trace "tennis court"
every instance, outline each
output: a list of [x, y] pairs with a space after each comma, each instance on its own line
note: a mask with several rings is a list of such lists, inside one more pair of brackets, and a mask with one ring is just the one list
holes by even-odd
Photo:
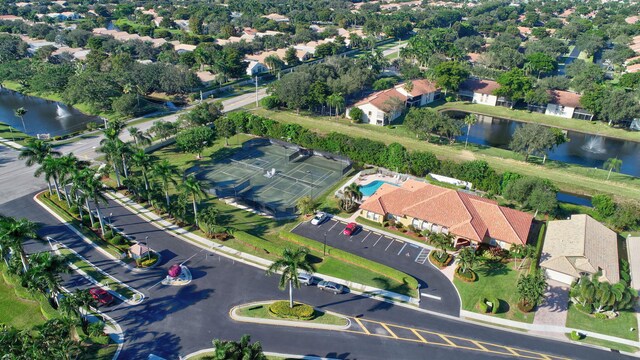
[[244, 143], [240, 149], [227, 158], [194, 169], [199, 179], [209, 182], [211, 191], [218, 197], [232, 197], [252, 207], [279, 217], [295, 215], [295, 204], [300, 197], [307, 196], [318, 197], [332, 187], [352, 167], [349, 160], [339, 156], [303, 149], [295, 145], [275, 140], [265, 139], [253, 139]]

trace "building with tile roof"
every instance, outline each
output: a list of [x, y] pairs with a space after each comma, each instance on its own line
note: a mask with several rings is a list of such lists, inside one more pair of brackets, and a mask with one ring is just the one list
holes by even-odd
[[[423, 106], [432, 102], [440, 98], [440, 89], [432, 82], [426, 79], [413, 80], [411, 91], [405, 90], [405, 83], [397, 84], [394, 88], [376, 92], [364, 99], [356, 103], [354, 106], [360, 108], [363, 112], [362, 122], [377, 125], [387, 125], [400, 116], [406, 107]], [[405, 104], [399, 108], [397, 104]], [[347, 117], [349, 117], [349, 108], [347, 111]]]
[[546, 107], [545, 114], [548, 115], [557, 116], [571, 119], [573, 118], [592, 121], [593, 115], [581, 107], [580, 99], [581, 95], [573, 92], [557, 90], [550, 90], [546, 92], [550, 95], [550, 100]]
[[613, 284], [620, 281], [617, 234], [588, 215], [582, 214], [574, 214], [570, 219], [550, 221], [547, 228], [541, 258], [540, 267], [544, 269], [548, 278], [568, 284], [584, 275], [594, 274], [601, 272], [600, 280], [606, 281]]
[[490, 80], [471, 77], [464, 81], [459, 88], [458, 95], [463, 99], [475, 103], [492, 106], [511, 106], [511, 103], [504, 98], [494, 95], [495, 91], [501, 86], [497, 82]]
[[533, 218], [530, 214], [498, 205], [496, 201], [483, 198], [466, 192], [445, 188], [420, 181], [409, 179], [400, 188], [389, 184], [384, 184], [370, 197], [363, 202], [359, 210], [362, 217], [382, 223], [386, 220], [393, 219], [407, 226], [411, 225], [417, 229], [450, 234], [454, 236], [457, 245], [471, 243], [483, 243], [508, 248], [513, 244], [523, 245], [527, 242]]

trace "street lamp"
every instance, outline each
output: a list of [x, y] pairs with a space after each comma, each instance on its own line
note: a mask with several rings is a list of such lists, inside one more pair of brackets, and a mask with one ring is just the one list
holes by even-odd
[[420, 305], [421, 299], [421, 292], [420, 294], [421, 283], [418, 283], [417, 287], [418, 297], [418, 305]]
[[326, 252], [327, 240], [327, 234], [328, 233], [324, 232], [324, 243], [323, 252], [323, 256], [326, 256]]
[[147, 246], [148, 250], [148, 258], [150, 261], [151, 255], [151, 248], [149, 247], [148, 240], [148, 236], [145, 236], [145, 245]]
[[114, 213], [109, 213], [109, 225], [112, 226], [112, 223], [111, 218], [113, 214]]

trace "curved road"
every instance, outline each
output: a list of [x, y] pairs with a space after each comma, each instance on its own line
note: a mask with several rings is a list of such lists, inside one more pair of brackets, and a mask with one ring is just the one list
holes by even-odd
[[[437, 341], [423, 333], [426, 342], [398, 340], [392, 336], [374, 336], [386, 332], [381, 327], [367, 326], [370, 333], [314, 330], [238, 323], [229, 319], [228, 312], [233, 305], [259, 300], [285, 298], [286, 294], [277, 289], [277, 276], [266, 277], [262, 270], [209, 253], [182, 241], [162, 231], [123, 208], [113, 203], [103, 212], [113, 213], [112, 220], [116, 226], [139, 239], [149, 236], [150, 245], [161, 252], [163, 260], [159, 268], [147, 272], [133, 273], [109, 259], [84, 242], [33, 201], [31, 194], [0, 206], [0, 214], [29, 218], [42, 224], [40, 233], [62, 242], [117, 278], [145, 293], [146, 299], [140, 304], [133, 306], [118, 304], [104, 310], [124, 328], [126, 340], [122, 359], [145, 359], [151, 353], [170, 359], [210, 346], [213, 338], [236, 339], [245, 333], [262, 342], [265, 351], [302, 354], [345, 359], [394, 359], [451, 358], [479, 359], [515, 357], [471, 349], [472, 345], [457, 347], [433, 344]], [[374, 320], [391, 324], [398, 324], [460, 337], [456, 342], [484, 341], [514, 348], [529, 358], [546, 358], [537, 352], [554, 355], [550, 358], [591, 359], [615, 359], [620, 355], [586, 347], [528, 336], [524, 334], [497, 330], [453, 319], [426, 314], [402, 307], [352, 294], [334, 295], [309, 287], [295, 292], [296, 299], [350, 316], [356, 316], [363, 322]], [[190, 259], [187, 263], [194, 276], [193, 283], [183, 287], [156, 285], [164, 276], [169, 265]], [[70, 277], [67, 285], [86, 287], [86, 282]], [[395, 327], [396, 337], [403, 338], [409, 335], [397, 333], [402, 329]], [[532, 351], [526, 354], [522, 349]]]

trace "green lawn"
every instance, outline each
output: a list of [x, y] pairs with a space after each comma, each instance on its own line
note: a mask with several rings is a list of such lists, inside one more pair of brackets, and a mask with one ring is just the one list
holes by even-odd
[[[461, 143], [453, 146], [445, 145], [438, 145], [419, 140], [402, 126], [381, 127], [373, 125], [353, 124], [346, 120], [325, 117], [300, 115], [287, 111], [275, 111], [263, 109], [256, 109], [251, 112], [285, 123], [295, 123], [320, 133], [336, 132], [356, 137], [367, 138], [389, 144], [395, 142], [400, 143], [410, 150], [430, 151], [442, 160], [464, 161], [477, 159], [486, 161], [498, 172], [514, 171], [523, 175], [540, 177], [548, 179], [555, 183], [560, 189], [568, 192], [592, 195], [596, 193], [605, 193], [621, 198], [640, 199], [640, 178], [613, 173], [610, 180], [606, 180], [607, 172], [600, 169], [586, 168], [581, 166], [548, 161], [544, 166], [531, 162], [525, 163], [522, 156], [507, 150], [495, 148], [483, 148], [472, 146], [465, 150]], [[492, 109], [509, 110], [505, 108], [486, 107]], [[640, 140], [640, 133], [636, 134]]]
[[[273, 319], [288, 321], [302, 321], [304, 320], [294, 320], [273, 316], [268, 310], [268, 304], [264, 304], [264, 305], [248, 306], [240, 308], [236, 311], [238, 315], [252, 318]], [[323, 312], [316, 311], [315, 318], [304, 322], [320, 324], [337, 325], [342, 326], [347, 325], [348, 321], [343, 317], [330, 314]]]
[[19, 130], [8, 125], [0, 122], [0, 137], [5, 139], [10, 140], [22, 145], [25, 145], [27, 140], [32, 137], [25, 134]]
[[[600, 346], [607, 348], [616, 350], [630, 353], [634, 353], [640, 350], [640, 348], [628, 345], [610, 341], [600, 339], [587, 336], [587, 337], [578, 341], [580, 342]], [[570, 334], [566, 332], [565, 336], [571, 340]]]
[[513, 268], [514, 262], [507, 263], [509, 264], [496, 263], [480, 264], [475, 270], [479, 277], [476, 282], [469, 283], [454, 279], [454, 284], [458, 290], [462, 299], [462, 309], [469, 311], [478, 312], [477, 305], [481, 298], [496, 297], [500, 300], [500, 305], [499, 312], [494, 315], [487, 315], [528, 323], [532, 323], [534, 318], [534, 312], [524, 314], [515, 306], [518, 300], [515, 290], [517, 281], [519, 274], [527, 271], [526, 267], [522, 270], [518, 271]]
[[[635, 341], [638, 341], [638, 324], [636, 314], [630, 311], [623, 311], [619, 312], [619, 316], [613, 319], [597, 319], [578, 310], [570, 304], [567, 319], [566, 326], [580, 330], [591, 331], [599, 333], [618, 337]], [[634, 331], [629, 331], [630, 328], [634, 328]]]
[[40, 305], [37, 301], [24, 299], [17, 296], [12, 286], [5, 282], [2, 276], [0, 276], [0, 322], [14, 327], [20, 330], [28, 329], [45, 322], [45, 319], [40, 310]]

